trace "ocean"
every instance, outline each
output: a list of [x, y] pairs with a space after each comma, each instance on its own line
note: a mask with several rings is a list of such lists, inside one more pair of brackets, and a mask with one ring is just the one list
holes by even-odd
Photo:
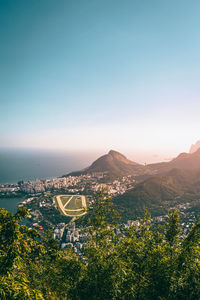
[[[0, 184], [9, 183], [16, 183], [21, 180], [27, 181], [28, 180], [32, 180], [44, 178], [52, 178], [61, 176], [68, 173], [72, 171], [80, 170], [88, 166], [98, 157], [99, 153], [82, 153], [80, 152], [72, 153], [61, 151], [40, 150], [20, 149], [0, 149]], [[23, 197], [10, 197], [5, 198], [0, 198], [0, 208], [4, 208], [11, 212], [15, 213], [17, 210], [17, 204], [23, 201]]]
[[32, 180], [44, 178], [52, 178], [61, 176], [68, 173], [72, 171], [80, 170], [90, 165], [101, 153], [86, 153], [78, 152], [74, 153], [61, 151], [39, 150], [21, 149], [0, 149], [0, 184], [7, 183], [15, 183], [21, 180], [27, 181], [28, 180]]

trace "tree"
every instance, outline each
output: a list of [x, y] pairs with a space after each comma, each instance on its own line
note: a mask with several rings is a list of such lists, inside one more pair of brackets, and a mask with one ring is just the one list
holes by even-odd
[[77, 300], [94, 299], [117, 300], [121, 299], [146, 300], [177, 300], [200, 299], [200, 222], [196, 222], [186, 237], [181, 234], [178, 212], [175, 211], [169, 214], [168, 219], [164, 227], [154, 226], [147, 212], [141, 220], [139, 226], [134, 225], [127, 228], [121, 229], [121, 235], [117, 235], [116, 213], [110, 197], [103, 193], [99, 193], [93, 209], [88, 214], [84, 222], [88, 234], [88, 238], [85, 250], [82, 257], [70, 250], [61, 250], [50, 232], [42, 234], [21, 224], [22, 218], [26, 217], [29, 212], [25, 209], [21, 209], [14, 215], [4, 209], [0, 209], [0, 299], [62, 299]]
[[116, 299], [119, 295], [119, 288], [122, 269], [120, 267], [116, 245], [120, 241], [114, 232], [113, 227], [116, 226], [115, 220], [118, 215], [113, 205], [110, 197], [103, 192], [100, 192], [96, 200], [93, 208], [89, 213], [87, 217], [87, 229], [89, 234], [86, 249], [84, 254], [85, 264], [84, 274], [78, 286], [79, 290], [78, 299]]

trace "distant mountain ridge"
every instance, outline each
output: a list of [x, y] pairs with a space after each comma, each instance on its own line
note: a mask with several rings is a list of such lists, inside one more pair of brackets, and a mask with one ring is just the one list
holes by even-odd
[[149, 164], [145, 166], [135, 162], [128, 159], [122, 154], [116, 151], [111, 150], [106, 154], [102, 156], [96, 160], [88, 167], [84, 169], [79, 171], [73, 172], [63, 176], [70, 176], [68, 175], [78, 176], [82, 174], [89, 174], [99, 172], [106, 172], [109, 178], [114, 178], [131, 175], [136, 176], [149, 176], [159, 174], [163, 174], [175, 168], [182, 169], [182, 170], [187, 169], [195, 169], [200, 168], [200, 147], [196, 152], [192, 153], [182, 153], [175, 158], [168, 162], [163, 162], [159, 163]]
[[147, 166], [150, 170], [154, 171], [155, 174], [157, 174], [169, 171], [175, 168], [184, 169], [196, 169], [200, 168], [200, 147], [196, 152], [192, 153], [182, 153], [180, 154], [175, 158], [168, 162], [157, 163], [148, 165]]

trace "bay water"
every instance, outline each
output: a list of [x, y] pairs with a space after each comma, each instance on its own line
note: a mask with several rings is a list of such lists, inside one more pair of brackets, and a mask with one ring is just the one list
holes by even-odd
[[[0, 148], [0, 184], [11, 183], [16, 183], [21, 180], [26, 181], [33, 181], [37, 179], [46, 178], [52, 178], [59, 177], [72, 171], [80, 170], [88, 166], [97, 158], [100, 153], [93, 153], [77, 151], [78, 152], [73, 152], [46, 150], [24, 149], [10, 149]], [[17, 210], [17, 204], [24, 200], [24, 197], [7, 197], [3, 198], [0, 198], [0, 208], [5, 208], [9, 211], [15, 213]]]

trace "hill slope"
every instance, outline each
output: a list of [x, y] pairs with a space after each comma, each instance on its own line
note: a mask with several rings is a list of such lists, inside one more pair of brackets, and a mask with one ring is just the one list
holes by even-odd
[[85, 169], [77, 172], [73, 172], [68, 175], [72, 175], [77, 176], [83, 174], [87, 174], [99, 172], [107, 172], [109, 177], [120, 177], [126, 175], [131, 175], [138, 174], [138, 172], [140, 172], [144, 171], [145, 167], [144, 166], [132, 161], [127, 159], [125, 156], [118, 152], [113, 150], [110, 150], [108, 154], [102, 156], [92, 163], [92, 165]]
[[199, 148], [196, 152], [192, 153], [182, 153], [175, 158], [169, 162], [158, 163], [154, 164], [147, 165], [147, 168], [153, 172], [159, 174], [159, 173], [163, 173], [171, 170], [175, 168], [178, 168], [183, 170], [185, 169], [189, 170], [190, 169], [195, 169], [200, 168], [200, 150]]
[[174, 169], [165, 175], [150, 177], [150, 178], [140, 183], [134, 188], [119, 196], [114, 199], [114, 202], [121, 213], [124, 219], [142, 216], [145, 208], [146, 208], [154, 215], [159, 215], [166, 212], [172, 206], [178, 203], [184, 202], [195, 199], [200, 195], [200, 170], [186, 170]]

